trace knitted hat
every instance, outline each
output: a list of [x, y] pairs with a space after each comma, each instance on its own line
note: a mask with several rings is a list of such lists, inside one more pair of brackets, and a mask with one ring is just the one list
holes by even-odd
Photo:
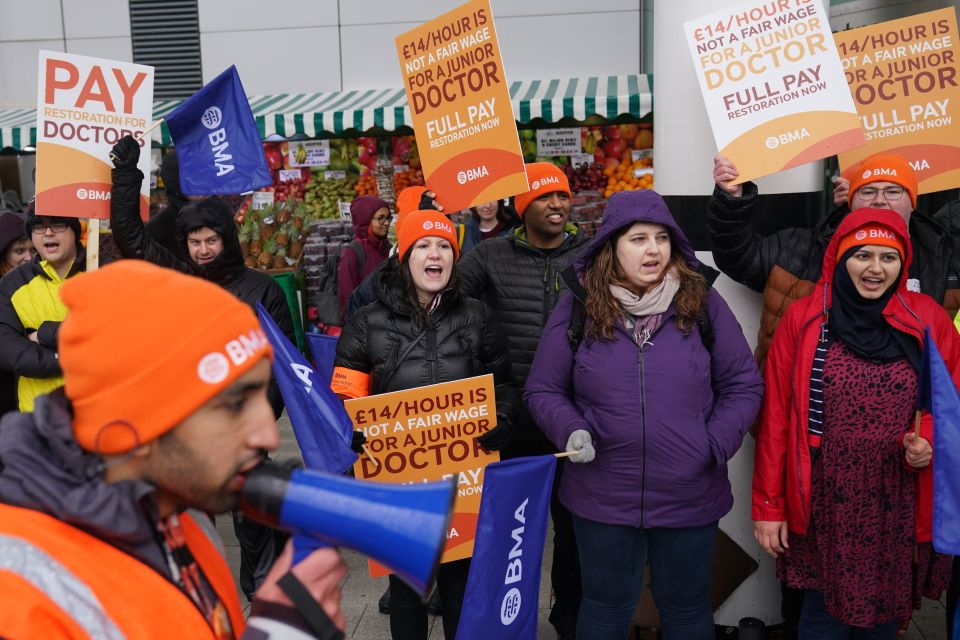
[[569, 197], [571, 194], [568, 179], [561, 169], [551, 163], [545, 162], [527, 163], [526, 170], [530, 190], [524, 193], [515, 196], [515, 207], [518, 213], [522, 217], [530, 203], [541, 196], [554, 192], [565, 192]]
[[849, 180], [848, 204], [852, 203], [853, 198], [859, 188], [873, 182], [891, 182], [902, 186], [909, 194], [913, 207], [916, 207], [918, 184], [915, 172], [904, 158], [891, 154], [875, 154], [864, 159], [843, 172], [844, 176]]
[[107, 454], [121, 453], [153, 440], [172, 429], [264, 358], [272, 356], [272, 350], [251, 308], [225, 290], [209, 282], [138, 260], [122, 260], [68, 280], [61, 288], [61, 297], [69, 312], [59, 331], [59, 361], [64, 374], [66, 394], [74, 408], [73, 430], [78, 443], [86, 450]]
[[3, 256], [8, 248], [14, 241], [25, 238], [25, 232], [24, 217], [17, 213], [9, 211], [5, 211], [0, 214], [0, 261], [3, 261]]
[[408, 251], [419, 239], [426, 237], [439, 237], [448, 240], [453, 248], [455, 261], [459, 256], [459, 249], [455, 224], [438, 211], [426, 210], [421, 210], [410, 212], [397, 232], [398, 246], [398, 254], [402, 262]]
[[403, 221], [406, 214], [420, 209], [420, 202], [427, 189], [425, 186], [410, 186], [402, 190], [398, 195], [396, 199], [396, 208], [397, 216], [395, 222], [395, 228], [399, 229]]
[[59, 222], [65, 223], [74, 231], [75, 237], [75, 241], [78, 251], [82, 249], [82, 245], [81, 240], [83, 236], [83, 230], [81, 224], [80, 219], [75, 217], [44, 216], [37, 216], [35, 212], [35, 202], [31, 201], [25, 213], [24, 230], [27, 237], [31, 236], [34, 228], [38, 226], [42, 221]]
[[868, 245], [884, 246], [896, 249], [902, 258], [906, 255], [903, 240], [889, 227], [877, 222], [871, 222], [855, 229], [843, 236], [838, 245], [837, 257], [838, 261], [849, 249], [857, 246]]

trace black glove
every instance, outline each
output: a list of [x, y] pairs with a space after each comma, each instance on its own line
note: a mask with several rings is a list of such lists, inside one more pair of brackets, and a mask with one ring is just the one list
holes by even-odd
[[513, 434], [513, 427], [510, 419], [503, 415], [497, 415], [497, 426], [492, 429], [478, 438], [479, 443], [486, 451], [499, 451], [509, 443]]
[[352, 439], [350, 447], [355, 453], [360, 454], [363, 452], [363, 447], [367, 441], [366, 437], [362, 431], [353, 431]]
[[427, 210], [442, 211], [442, 207], [436, 202], [436, 195], [433, 191], [427, 190], [422, 195], [419, 205], [418, 204], [419, 210]]
[[126, 135], [112, 148], [111, 155], [114, 165], [118, 170], [136, 170], [140, 155], [140, 145], [132, 136]]

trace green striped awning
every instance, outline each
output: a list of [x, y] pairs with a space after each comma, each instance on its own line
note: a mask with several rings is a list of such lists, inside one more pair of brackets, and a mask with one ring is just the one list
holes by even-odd
[[[349, 130], [362, 132], [375, 128], [391, 131], [403, 126], [412, 126], [404, 89], [391, 88], [302, 94], [281, 94], [253, 96], [249, 99], [262, 139], [275, 134], [286, 138], [299, 133], [311, 138], [324, 133], [336, 135]], [[610, 119], [627, 114], [641, 119], [652, 111], [652, 77], [644, 74], [521, 81], [511, 83], [510, 92], [515, 119], [522, 125], [538, 118], [553, 122], [566, 118], [582, 120], [594, 115]], [[36, 143], [36, 113], [34, 109], [0, 109], [0, 147], [11, 146], [18, 149]], [[181, 102], [174, 100], [154, 102], [154, 119], [162, 118]], [[172, 143], [167, 128], [164, 124], [154, 134], [154, 141], [165, 146]]]

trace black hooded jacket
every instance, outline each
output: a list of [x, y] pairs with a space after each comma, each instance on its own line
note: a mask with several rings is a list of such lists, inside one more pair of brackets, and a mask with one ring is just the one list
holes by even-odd
[[177, 241], [177, 234], [176, 221], [180, 209], [190, 202], [181, 190], [179, 176], [179, 163], [176, 151], [170, 151], [163, 157], [160, 170], [167, 198], [167, 206], [147, 222], [146, 232], [149, 237], [175, 254], [180, 251]]
[[522, 403], [518, 389], [514, 386], [509, 362], [507, 341], [489, 309], [481, 301], [464, 297], [458, 288], [443, 291], [438, 307], [431, 313], [426, 327], [421, 327], [409, 302], [404, 296], [399, 262], [386, 262], [374, 284], [376, 302], [365, 307], [351, 317], [338, 340], [335, 366], [371, 374], [370, 394], [374, 395], [467, 378], [490, 373], [494, 376], [497, 413], [514, 424]]
[[[112, 173], [113, 181], [111, 200], [111, 227], [115, 241], [123, 257], [143, 260], [208, 280], [231, 292], [254, 309], [259, 300], [286, 336], [293, 342], [293, 323], [283, 290], [273, 278], [244, 265], [236, 225], [230, 208], [219, 198], [212, 197], [183, 206], [177, 217], [177, 245], [183, 249], [181, 256], [154, 240], [147, 234], [139, 213], [140, 186], [144, 176], [136, 167], [136, 161], [120, 160]], [[198, 265], [187, 257], [186, 234], [200, 227], [210, 227], [222, 237], [224, 249], [210, 264]], [[270, 402], [277, 416], [282, 412], [283, 403], [274, 381], [269, 390]]]

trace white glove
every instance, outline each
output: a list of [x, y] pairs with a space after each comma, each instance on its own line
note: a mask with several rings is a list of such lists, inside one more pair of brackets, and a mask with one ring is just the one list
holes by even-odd
[[592, 461], [595, 456], [595, 451], [590, 433], [582, 429], [578, 429], [571, 433], [565, 446], [566, 452], [576, 452], [568, 458], [571, 462], [578, 463], [587, 463]]

